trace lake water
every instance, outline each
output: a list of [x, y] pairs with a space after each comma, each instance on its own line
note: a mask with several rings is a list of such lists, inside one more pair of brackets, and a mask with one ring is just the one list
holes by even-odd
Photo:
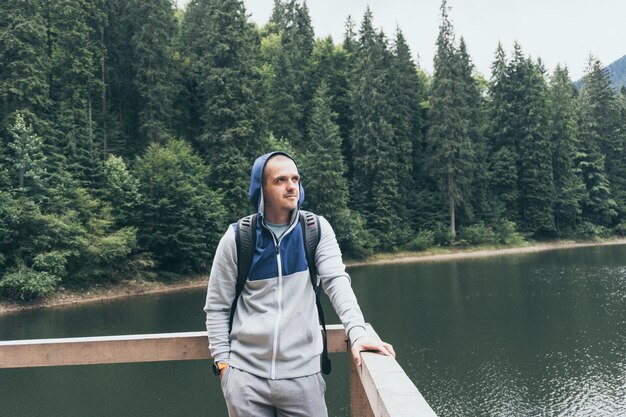
[[[395, 346], [397, 359], [435, 411], [442, 416], [626, 416], [626, 246], [603, 246], [455, 261], [350, 268], [354, 288], [365, 315], [381, 337]], [[0, 370], [0, 417], [227, 416], [218, 381], [212, 374], [208, 360], [178, 362]], [[30, 311], [0, 316], [0, 340], [194, 331], [203, 330], [204, 291], [197, 290], [165, 295], [147, 296], [77, 307]], [[327, 378], [327, 404], [331, 416], [349, 416], [348, 368], [346, 354], [334, 354], [332, 374]], [[326, 301], [327, 323], [339, 322]]]

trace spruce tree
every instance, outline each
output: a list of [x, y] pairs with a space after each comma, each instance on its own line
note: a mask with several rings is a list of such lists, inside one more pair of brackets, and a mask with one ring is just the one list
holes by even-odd
[[46, 185], [45, 181], [46, 173], [44, 149], [44, 144], [42, 138], [35, 134], [31, 126], [27, 124], [22, 114], [17, 112], [15, 118], [15, 122], [8, 130], [10, 140], [9, 140], [6, 153], [5, 161], [9, 170], [9, 175], [12, 180], [11, 183], [12, 188], [26, 192], [30, 197], [36, 197], [40, 201], [45, 191]]
[[211, 168], [210, 183], [214, 189], [223, 191], [226, 210], [230, 219], [235, 219], [249, 213], [246, 182], [241, 179], [249, 177], [249, 169], [261, 146], [262, 125], [261, 114], [261, 77], [258, 65], [259, 39], [254, 27], [248, 21], [242, 0], [194, 0], [187, 6], [183, 30], [183, 41], [186, 48], [186, 59], [190, 61], [193, 88], [199, 96], [200, 108], [195, 110], [201, 121], [201, 134], [193, 139], [196, 148], [207, 160]]
[[505, 51], [499, 42], [492, 67], [492, 75], [489, 85], [488, 117], [489, 123], [487, 128], [488, 144], [488, 162], [489, 198], [493, 207], [492, 222], [496, 224], [506, 220], [518, 222], [518, 187], [517, 183], [518, 173], [517, 162], [518, 158], [517, 147], [512, 137], [511, 130], [511, 120], [513, 116], [511, 110], [511, 86], [508, 79], [509, 75], [507, 69], [508, 64]]
[[269, 87], [269, 101], [270, 109], [269, 120], [270, 130], [278, 137], [282, 137], [293, 143], [296, 147], [300, 146], [305, 133], [305, 115], [309, 113], [310, 102], [316, 87], [306, 75], [314, 43], [314, 34], [307, 5], [295, 0], [275, 1], [271, 22], [273, 29], [280, 37], [280, 47], [276, 51], [276, 55], [271, 58], [272, 77]]
[[[583, 214], [585, 218], [593, 223], [605, 226], [611, 226], [617, 219], [619, 206], [615, 195], [621, 191], [619, 184], [622, 174], [615, 171], [619, 164], [619, 147], [620, 135], [616, 129], [616, 102], [614, 93], [610, 88], [607, 76], [604, 69], [599, 61], [591, 57], [583, 80], [584, 86], [579, 99], [579, 118], [581, 150], [577, 158], [585, 183], [587, 195], [583, 204]], [[617, 187], [611, 182], [617, 180]]]
[[570, 235], [575, 229], [580, 220], [581, 210], [581, 202], [584, 196], [584, 186], [580, 171], [575, 164], [575, 158], [578, 151], [578, 129], [576, 115], [576, 88], [570, 79], [567, 68], [558, 65], [552, 76], [550, 86], [550, 114], [553, 175], [555, 190], [555, 224], [557, 232], [560, 236]]
[[549, 140], [549, 131], [547, 86], [541, 67], [529, 58], [521, 62], [514, 62], [521, 67], [516, 67], [513, 73], [519, 77], [520, 86], [525, 84], [524, 94], [517, 96], [518, 106], [521, 113], [520, 125], [516, 126], [519, 130], [514, 132], [518, 146], [518, 152], [520, 207], [523, 228], [537, 237], [551, 236], [555, 231], [554, 218], [554, 205], [555, 193], [553, 179], [551, 147]]
[[414, 162], [419, 145], [424, 140], [422, 136], [422, 128], [424, 123], [422, 119], [421, 104], [425, 96], [425, 87], [418, 75], [417, 69], [403, 34], [398, 27], [396, 34], [390, 59], [388, 99], [393, 111], [390, 118], [390, 122], [393, 126], [398, 154], [398, 167], [397, 176], [400, 189], [399, 214], [405, 224], [416, 227], [416, 200], [414, 168]]
[[349, 198], [348, 183], [345, 176], [346, 169], [341, 150], [342, 142], [339, 129], [335, 121], [337, 116], [331, 109], [331, 102], [325, 82], [322, 82], [314, 97], [312, 111], [309, 120], [309, 126], [306, 146], [302, 155], [300, 165], [306, 190], [305, 208], [325, 217], [334, 225], [338, 241], [343, 251], [348, 255], [360, 257], [368, 255], [373, 245], [371, 236], [365, 231], [363, 219], [360, 214], [350, 209], [348, 205]]
[[327, 84], [332, 111], [337, 114], [337, 123], [340, 129], [340, 135], [346, 143], [352, 126], [351, 117], [348, 74], [349, 70], [348, 57], [347, 52], [343, 46], [334, 44], [330, 36], [323, 39], [320, 39], [315, 42], [307, 70], [306, 77], [310, 86], [316, 89], [323, 83]]
[[471, 164], [473, 159], [473, 149], [469, 134], [469, 107], [474, 103], [469, 103], [464, 90], [461, 74], [461, 58], [455, 43], [453, 28], [448, 16], [447, 0], [443, 0], [441, 6], [441, 21], [437, 43], [437, 50], [434, 61], [434, 74], [431, 94], [430, 125], [428, 136], [429, 148], [432, 153], [431, 172], [437, 183], [448, 208], [450, 234], [454, 239], [456, 232], [456, 210], [466, 198], [472, 176]]
[[386, 62], [388, 51], [383, 37], [374, 30], [372, 22], [372, 11], [368, 8], [365, 13], [359, 33], [358, 47], [354, 54], [354, 65], [351, 77], [351, 96], [354, 125], [350, 138], [353, 161], [351, 196], [352, 204], [365, 217], [368, 227], [379, 239], [379, 249], [389, 250], [408, 240], [410, 231], [402, 224], [398, 211], [398, 204], [400, 200], [398, 179], [396, 175], [398, 168], [398, 151], [395, 147], [394, 129], [390, 122], [392, 110], [387, 96], [388, 80]]
[[49, 74], [50, 63], [47, 51], [47, 34], [42, 1], [29, 1], [11, 2], [5, 1], [0, 4], [0, 68], [0, 135], [4, 135], [8, 126], [12, 124], [15, 116], [14, 112], [19, 111], [28, 115], [35, 127], [40, 131], [46, 115], [50, 105], [48, 72]]
[[[492, 213], [488, 198], [487, 144], [485, 134], [485, 102], [481, 90], [481, 79], [476, 75], [463, 37], [461, 37], [458, 50], [459, 68], [459, 75], [464, 105], [468, 120], [468, 133], [472, 149], [472, 166], [470, 184], [463, 208], [461, 221], [466, 224], [482, 220], [489, 220]], [[487, 84], [483, 81], [482, 88]]]
[[129, 158], [133, 157], [143, 150], [140, 145], [145, 141], [137, 140], [142, 137], [140, 132], [139, 111], [140, 102], [136, 79], [137, 59], [131, 40], [135, 37], [141, 22], [135, 19], [138, 1], [116, 0], [108, 0], [106, 9], [108, 18], [103, 36], [106, 53], [104, 64], [104, 78], [106, 83], [105, 98], [106, 111], [104, 116], [106, 127], [106, 142], [103, 137], [103, 153], [111, 153]]
[[73, 176], [88, 188], [96, 186], [101, 179], [101, 147], [97, 145], [101, 139], [98, 134], [95, 115], [101, 92], [101, 80], [98, 73], [104, 48], [100, 34], [105, 25], [104, 1], [88, 1], [60, 0], [55, 2], [48, 2], [46, 12], [49, 35], [49, 56], [52, 63], [50, 89], [50, 94], [55, 103], [52, 116], [51, 144], [54, 148], [54, 156], [51, 160], [57, 170], [66, 165]]
[[176, 92], [174, 81], [173, 43], [177, 30], [172, 1], [168, 0], [137, 1], [134, 18], [139, 22], [139, 26], [131, 39], [131, 43], [135, 58], [135, 88], [139, 95], [139, 128], [144, 142], [139, 144], [138, 149], [143, 149], [149, 143], [163, 143], [171, 134], [173, 110], [172, 103]]

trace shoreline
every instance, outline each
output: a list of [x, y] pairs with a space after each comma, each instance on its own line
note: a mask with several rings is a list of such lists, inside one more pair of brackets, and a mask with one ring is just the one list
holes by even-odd
[[[97, 285], [87, 290], [81, 292], [72, 290], [60, 290], [48, 298], [32, 303], [24, 303], [5, 301], [0, 301], [0, 315], [43, 308], [51, 309], [75, 306], [137, 296], [170, 293], [207, 287], [208, 275], [196, 275], [172, 284], [131, 280], [115, 284]], [[345, 261], [348, 267], [373, 265], [398, 264], [443, 261], [532, 253], [554, 250], [597, 246], [620, 245], [626, 244], [626, 239], [617, 239], [597, 242], [586, 242], [562, 241], [547, 243], [540, 243], [526, 246], [490, 249], [486, 248], [477, 248], [471, 249], [416, 252], [403, 252], [392, 254], [380, 254], [364, 261]]]

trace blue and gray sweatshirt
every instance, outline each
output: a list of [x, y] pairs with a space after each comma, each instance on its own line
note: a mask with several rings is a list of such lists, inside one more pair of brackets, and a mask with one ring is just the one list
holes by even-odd
[[[264, 378], [275, 379], [302, 377], [320, 372], [320, 357], [323, 346], [322, 336], [316, 309], [315, 296], [310, 280], [301, 228], [298, 223], [299, 209], [293, 211], [288, 229], [278, 240], [266, 226], [263, 215], [262, 172], [267, 160], [274, 152], [256, 159], [251, 175], [250, 198], [258, 209], [259, 216], [256, 233], [256, 246], [248, 278], [237, 304], [232, 329], [229, 334], [229, 319], [237, 278], [236, 223], [230, 226], [219, 243], [211, 269], [205, 308], [210, 353], [215, 360]], [[319, 279], [352, 342], [366, 334], [363, 317], [350, 283], [335, 235], [328, 221], [320, 216], [320, 240], [315, 256]], [[305, 193], [300, 184], [300, 207]]]

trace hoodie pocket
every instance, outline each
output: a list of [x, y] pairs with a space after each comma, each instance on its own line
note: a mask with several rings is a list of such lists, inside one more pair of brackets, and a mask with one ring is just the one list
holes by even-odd
[[280, 334], [279, 341], [278, 358], [285, 360], [289, 360], [298, 357], [305, 358], [314, 356], [319, 353], [316, 350], [317, 343], [314, 337], [314, 332], [319, 326], [316, 321], [306, 320], [302, 313], [295, 314], [297, 315], [282, 318], [280, 325]]
[[[256, 315], [248, 318], [241, 324], [233, 338], [231, 350], [238, 351], [239, 354], [246, 356], [252, 356], [258, 358], [271, 358], [271, 350], [273, 327], [275, 316], [271, 315]], [[238, 347], [242, 347], [240, 352]]]

